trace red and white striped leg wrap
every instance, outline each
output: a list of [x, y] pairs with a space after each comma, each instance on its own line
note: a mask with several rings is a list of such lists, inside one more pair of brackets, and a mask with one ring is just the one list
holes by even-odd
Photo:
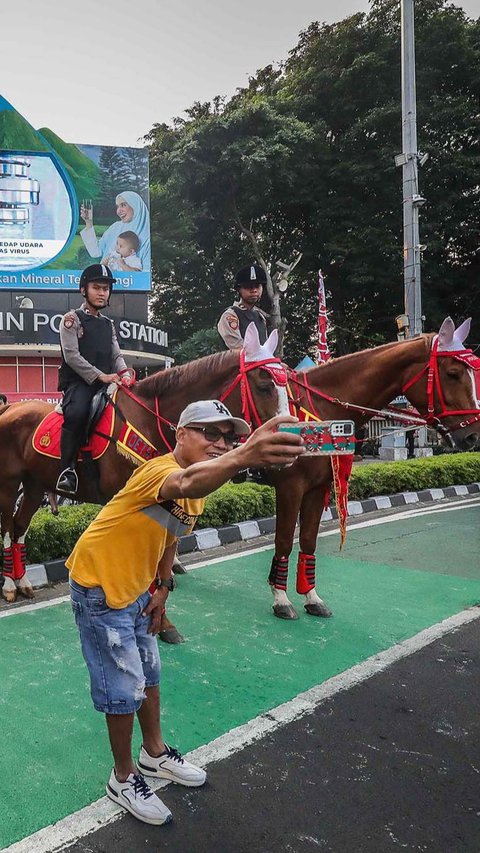
[[315, 555], [311, 555], [300, 552], [298, 558], [297, 568], [296, 591], [300, 594], [306, 594], [315, 587], [315, 570], [316, 564], [315, 559]]
[[287, 587], [288, 569], [288, 557], [278, 557], [274, 556], [272, 560], [271, 568], [268, 580], [269, 584], [277, 589], [286, 591]]

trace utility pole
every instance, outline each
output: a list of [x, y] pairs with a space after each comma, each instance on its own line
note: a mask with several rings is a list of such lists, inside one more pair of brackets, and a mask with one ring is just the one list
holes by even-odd
[[[416, 104], [414, 19], [414, 0], [401, 0], [401, 68], [402, 90], [402, 154], [395, 156], [395, 164], [403, 168], [403, 224], [405, 316], [401, 315], [397, 320], [398, 327], [405, 337], [413, 337], [422, 334], [421, 274], [420, 265], [422, 248], [419, 239], [419, 209], [426, 201], [419, 193], [418, 180], [418, 172], [419, 156], [417, 148]], [[425, 163], [426, 155], [420, 157], [420, 164]]]

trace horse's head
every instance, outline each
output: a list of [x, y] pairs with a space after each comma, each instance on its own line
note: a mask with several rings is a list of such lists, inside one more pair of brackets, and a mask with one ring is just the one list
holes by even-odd
[[[480, 359], [463, 346], [470, 330], [470, 318], [464, 322], [456, 329], [451, 317], [446, 317], [437, 335], [433, 336], [429, 364], [421, 383], [412, 383], [406, 395], [422, 414], [427, 413], [427, 420], [443, 434], [449, 444], [463, 450], [472, 449], [480, 437], [480, 407], [477, 397], [474, 371], [480, 369]], [[425, 386], [427, 393], [428, 406], [425, 408]], [[419, 394], [423, 387], [423, 401]]]
[[289, 409], [287, 389], [287, 372], [285, 367], [275, 356], [275, 351], [278, 341], [278, 333], [275, 329], [264, 344], [260, 344], [257, 328], [253, 322], [247, 327], [244, 339], [244, 344], [242, 355], [245, 368], [247, 372], [248, 382], [257, 416], [252, 411], [254, 426], [278, 414], [289, 414]]

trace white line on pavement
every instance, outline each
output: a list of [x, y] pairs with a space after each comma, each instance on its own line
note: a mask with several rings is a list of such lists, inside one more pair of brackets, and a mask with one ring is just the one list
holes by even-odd
[[[312, 712], [323, 702], [341, 692], [347, 690], [381, 672], [397, 661], [411, 655], [445, 635], [471, 622], [480, 617], [480, 607], [475, 607], [461, 612], [376, 655], [336, 676], [240, 726], [187, 754], [187, 759], [204, 766], [225, 759], [277, 729]], [[6, 848], [6, 853], [57, 853], [78, 840], [125, 815], [125, 811], [112, 803], [106, 796], [94, 803]], [[170, 783], [157, 783], [152, 779], [148, 783], [157, 790]]]

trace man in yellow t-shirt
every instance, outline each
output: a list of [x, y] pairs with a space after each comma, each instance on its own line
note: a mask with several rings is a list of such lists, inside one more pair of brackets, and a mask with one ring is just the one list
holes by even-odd
[[[171, 812], [149, 787], [143, 776], [167, 779], [190, 787], [203, 785], [207, 774], [165, 743], [161, 732], [159, 683], [160, 661], [156, 637], [168, 592], [173, 588], [172, 566], [178, 537], [190, 532], [204, 507], [205, 497], [244, 468], [289, 465], [305, 450], [299, 436], [275, 430], [279, 422], [296, 422], [296, 418], [277, 416], [262, 426], [242, 445], [234, 447], [241, 436], [248, 436], [250, 429], [246, 422], [232, 416], [221, 401], [209, 400], [190, 404], [182, 413], [177, 426], [175, 450], [170, 454], [153, 459], [134, 472], [123, 489], [106, 505], [78, 541], [66, 564], [70, 571], [71, 600], [83, 652], [90, 676], [92, 700], [96, 709], [105, 714], [114, 764], [106, 790], [109, 797], [146, 823], [161, 824], [171, 821]], [[144, 738], [137, 764], [133, 761], [131, 743], [135, 712]], [[152, 596], [148, 589], [156, 577], [156, 589]]]

